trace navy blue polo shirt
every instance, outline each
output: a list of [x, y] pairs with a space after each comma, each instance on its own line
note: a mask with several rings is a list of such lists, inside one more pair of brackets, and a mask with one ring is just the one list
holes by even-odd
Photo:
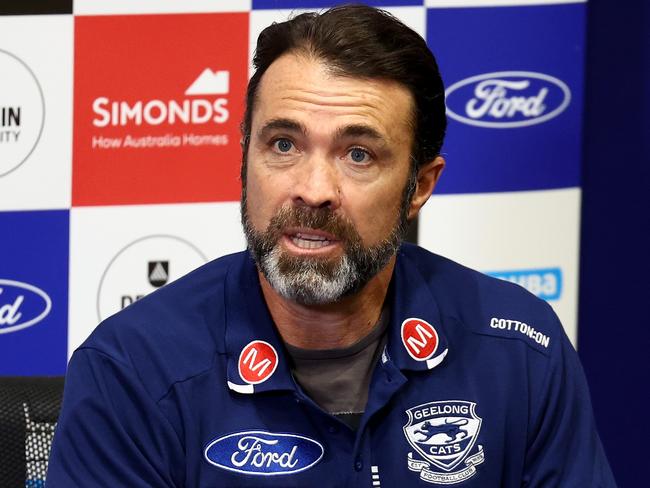
[[391, 315], [386, 346], [372, 376], [366, 410], [356, 432], [317, 406], [294, 381], [283, 345], [264, 302], [255, 265], [247, 252], [220, 258], [149, 295], [102, 323], [73, 355], [68, 368], [62, 412], [57, 426], [47, 477], [47, 488], [101, 487], [421, 487], [445, 485], [464, 487], [612, 487], [616, 486], [596, 432], [586, 383], [577, 356], [550, 306], [518, 286], [483, 275], [407, 243], [400, 250], [387, 298]]

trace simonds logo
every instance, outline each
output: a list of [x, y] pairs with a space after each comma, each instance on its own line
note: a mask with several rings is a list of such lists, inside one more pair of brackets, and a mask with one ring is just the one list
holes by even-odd
[[0, 279], [0, 334], [14, 332], [34, 325], [41, 321], [49, 314], [52, 304], [50, 297], [42, 290], [32, 285], [12, 280]]
[[229, 112], [227, 107], [228, 99], [223, 97], [205, 97], [205, 95], [226, 95], [229, 91], [229, 71], [218, 71], [214, 72], [206, 68], [199, 76], [185, 91], [186, 98], [166, 100], [158, 99], [131, 101], [112, 100], [107, 97], [98, 97], [93, 102], [93, 111], [96, 115], [92, 122], [95, 127], [139, 125], [145, 124], [155, 126], [163, 124], [203, 124], [211, 122], [221, 124], [227, 121], [229, 117]]
[[498, 128], [512, 128], [529, 126], [545, 122], [561, 114], [570, 103], [571, 95], [569, 87], [560, 79], [541, 73], [522, 71], [506, 71], [478, 75], [457, 82], [448, 87], [446, 91], [447, 113], [451, 118], [463, 123], [479, 127]]
[[291, 474], [306, 470], [317, 464], [323, 458], [324, 448], [320, 443], [312, 439], [297, 434], [279, 433], [274, 433], [263, 431], [246, 431], [231, 434], [217, 438], [206, 447], [204, 453], [205, 459], [210, 463], [225, 470], [254, 475], [270, 476]]

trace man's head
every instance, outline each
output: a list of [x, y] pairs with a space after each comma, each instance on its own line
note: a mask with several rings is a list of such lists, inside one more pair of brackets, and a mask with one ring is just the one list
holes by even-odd
[[307, 304], [331, 303], [360, 289], [391, 261], [402, 239], [409, 219], [414, 218], [434, 187], [445, 161], [438, 157], [445, 131], [444, 90], [435, 60], [421, 37], [388, 14], [369, 7], [355, 6], [334, 8], [322, 14], [302, 14], [290, 21], [268, 27], [260, 35], [254, 60], [256, 71], [249, 83], [245, 119], [243, 125], [242, 218], [250, 249], [265, 277], [280, 295]]

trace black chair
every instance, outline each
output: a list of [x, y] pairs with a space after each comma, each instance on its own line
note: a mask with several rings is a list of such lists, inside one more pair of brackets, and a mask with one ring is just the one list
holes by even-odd
[[61, 405], [64, 377], [0, 377], [0, 488], [44, 488], [50, 448]]

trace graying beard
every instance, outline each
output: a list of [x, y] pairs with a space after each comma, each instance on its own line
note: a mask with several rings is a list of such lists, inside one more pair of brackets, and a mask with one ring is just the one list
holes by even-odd
[[312, 305], [333, 303], [360, 290], [373, 277], [386, 266], [392, 256], [396, 254], [408, 227], [407, 217], [409, 205], [417, 186], [417, 167], [413, 165], [410, 171], [409, 178], [403, 192], [397, 224], [388, 237], [380, 244], [355, 254], [360, 257], [359, 262], [350, 259], [347, 253], [342, 256], [339, 263], [328, 267], [325, 274], [317, 262], [307, 261], [301, 263], [301, 267], [285, 272], [282, 260], [282, 251], [278, 243], [266, 243], [258, 237], [248, 218], [247, 209], [247, 197], [245, 181], [242, 189], [241, 218], [249, 250], [260, 269], [273, 288], [283, 297], [307, 305]]
[[275, 246], [272, 250], [264, 255], [261, 263], [264, 274], [271, 285], [282, 297], [295, 301], [304, 305], [314, 305], [332, 303], [349, 293], [351, 284], [359, 282], [359, 274], [346, 255], [342, 256], [336, 266], [333, 266], [331, 272], [326, 275], [311, 262], [307, 261], [302, 264], [301, 269], [286, 273], [280, 272], [281, 266], [282, 252], [279, 246]]

